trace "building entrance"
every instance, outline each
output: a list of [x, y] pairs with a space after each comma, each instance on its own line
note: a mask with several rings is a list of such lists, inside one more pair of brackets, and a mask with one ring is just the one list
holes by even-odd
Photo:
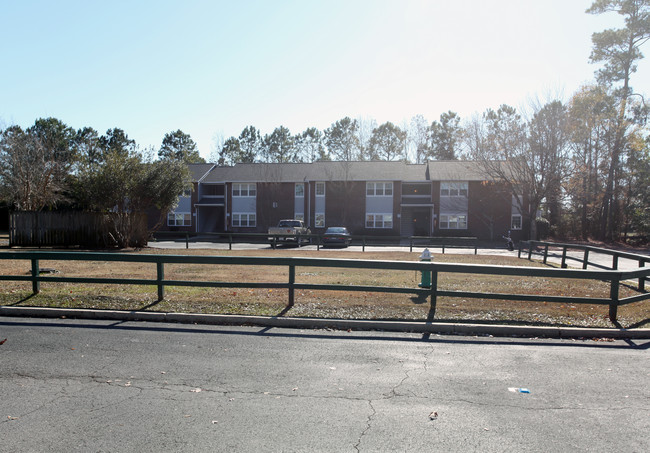
[[426, 209], [417, 209], [413, 211], [412, 223], [413, 227], [413, 236], [431, 236], [431, 208]]

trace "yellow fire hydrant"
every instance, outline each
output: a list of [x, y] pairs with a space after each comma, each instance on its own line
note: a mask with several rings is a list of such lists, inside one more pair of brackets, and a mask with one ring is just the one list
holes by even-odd
[[[418, 287], [427, 288], [431, 287], [431, 271], [422, 271], [421, 282]], [[420, 261], [427, 262], [432, 262], [432, 254], [426, 247], [420, 256]]]

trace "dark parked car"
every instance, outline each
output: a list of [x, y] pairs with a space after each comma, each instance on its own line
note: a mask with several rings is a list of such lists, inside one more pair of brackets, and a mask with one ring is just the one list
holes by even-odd
[[322, 239], [323, 246], [332, 245], [340, 245], [346, 247], [350, 244], [351, 240], [351, 235], [347, 228], [343, 227], [328, 227], [325, 232]]

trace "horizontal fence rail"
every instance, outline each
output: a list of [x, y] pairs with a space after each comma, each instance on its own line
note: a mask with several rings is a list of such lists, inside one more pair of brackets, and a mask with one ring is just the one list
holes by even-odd
[[[527, 253], [527, 257], [530, 261], [533, 255], [540, 255], [544, 264], [546, 264], [550, 253], [554, 249], [561, 253], [561, 268], [568, 268], [567, 261], [572, 260], [580, 263], [582, 269], [586, 269], [590, 266], [610, 270], [618, 270], [620, 259], [626, 259], [638, 263], [638, 268], [642, 270], [650, 260], [650, 256], [585, 245], [536, 241], [522, 241], [519, 245], [518, 255], [520, 259], [523, 253]], [[600, 254], [612, 257], [611, 267], [589, 260], [595, 254]], [[640, 291], [645, 291], [645, 281], [647, 277], [642, 271], [639, 277], [638, 287]], [[581, 257], [577, 257], [568, 255], [571, 250], [583, 252]], [[625, 279], [631, 279], [628, 275]]]
[[[161, 240], [165, 238], [184, 239], [187, 250], [192, 239], [196, 240], [202, 238], [212, 242], [228, 243], [231, 251], [233, 244], [246, 240], [256, 242], [268, 242], [273, 249], [282, 244], [291, 243], [300, 246], [308, 244], [313, 244], [317, 246], [317, 250], [324, 246], [323, 241], [324, 234], [282, 235], [271, 235], [264, 233], [203, 233], [183, 232], [157, 231], [150, 234], [156, 240]], [[367, 246], [409, 246], [411, 253], [414, 247], [430, 247], [440, 248], [444, 254], [446, 248], [465, 248], [474, 249], [474, 254], [478, 254], [478, 237], [442, 237], [420, 236], [388, 236], [366, 235], [352, 235], [350, 245], [361, 246], [364, 253]]]
[[[616, 323], [618, 306], [650, 299], [650, 294], [644, 293], [621, 299], [619, 293], [620, 281], [632, 278], [644, 280], [650, 275], [650, 267], [631, 271], [536, 268], [511, 266], [377, 260], [364, 260], [288, 257], [244, 257], [124, 254], [115, 253], [63, 252], [0, 252], [0, 260], [23, 260], [31, 262], [31, 272], [27, 275], [0, 275], [0, 281], [31, 281], [33, 294], [39, 294], [41, 283], [59, 282], [80, 283], [148, 285], [157, 286], [158, 301], [164, 300], [166, 286], [216, 287], [221, 288], [275, 288], [288, 290], [288, 308], [295, 304], [295, 289], [314, 290], [360, 291], [411, 294], [430, 299], [430, 307], [427, 322], [434, 319], [437, 297], [476, 298], [561, 303], [573, 303], [609, 305], [609, 318]], [[449, 291], [438, 288], [438, 276], [444, 273], [450, 273], [555, 278], [604, 281], [610, 282], [610, 297], [576, 297], [530, 294], [510, 294], [469, 291]], [[296, 268], [312, 267], [414, 271], [429, 273], [430, 288], [411, 287], [391, 287], [385, 286], [296, 283]], [[288, 268], [288, 279], [286, 283], [270, 282], [266, 283], [182, 280], [170, 280], [165, 278], [165, 264], [215, 264], [257, 266], [279, 266]], [[133, 279], [98, 277], [71, 277], [42, 275], [40, 271], [40, 261], [73, 261], [131, 262], [155, 265], [156, 279]], [[466, 279], [471, 289], [471, 279]]]

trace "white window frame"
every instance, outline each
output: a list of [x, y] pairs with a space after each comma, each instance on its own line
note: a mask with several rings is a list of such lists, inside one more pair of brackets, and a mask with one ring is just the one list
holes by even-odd
[[366, 213], [365, 227], [371, 229], [393, 229], [393, 213]]
[[167, 226], [191, 226], [192, 222], [191, 217], [192, 219], [191, 213], [187, 212], [169, 212], [167, 218]]
[[232, 197], [246, 197], [251, 198], [256, 197], [256, 183], [232, 183]]
[[325, 182], [316, 182], [315, 185], [315, 195], [318, 197], [325, 197]]
[[468, 218], [467, 214], [452, 214], [440, 213], [438, 223], [438, 228], [442, 230], [464, 230], [468, 229]]
[[393, 182], [366, 182], [366, 196], [373, 197], [393, 197]]
[[233, 212], [231, 218], [231, 223], [232, 227], [245, 228], [249, 228], [256, 227], [256, 213], [252, 212]]
[[468, 182], [460, 181], [462, 182], [454, 181], [442, 181], [440, 188], [440, 197], [459, 197], [468, 198]]
[[316, 212], [315, 215], [314, 219], [315, 221], [314, 226], [317, 228], [324, 228], [325, 226], [325, 213], [323, 212]]
[[302, 183], [296, 183], [295, 186], [295, 197], [298, 198], [304, 198], [304, 184]]
[[[520, 214], [512, 214], [511, 217], [511, 230], [521, 230], [523, 225], [522, 220], [522, 215]], [[518, 219], [518, 226], [515, 225], [515, 219]]]

